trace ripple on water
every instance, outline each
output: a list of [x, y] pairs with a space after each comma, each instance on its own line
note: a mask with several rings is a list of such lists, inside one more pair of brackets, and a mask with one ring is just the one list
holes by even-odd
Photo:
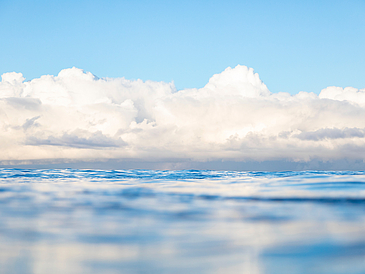
[[195, 170], [165, 171], [141, 170], [87, 170], [65, 169], [34, 170], [28, 169], [0, 169], [0, 273], [7, 273], [205, 273], [213, 273], [219, 271], [226, 273], [365, 273], [364, 245], [365, 241], [365, 173], [351, 171], [249, 172]]

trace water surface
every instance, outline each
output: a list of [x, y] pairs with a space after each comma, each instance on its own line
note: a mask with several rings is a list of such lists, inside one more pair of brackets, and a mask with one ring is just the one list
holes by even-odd
[[123, 170], [115, 171], [62, 169], [56, 170], [0, 169], [0, 273], [248, 273], [252, 274], [259, 273], [365, 273], [365, 172], [342, 172], [320, 171], [292, 172], [245, 172], [188, 170], [184, 171]]

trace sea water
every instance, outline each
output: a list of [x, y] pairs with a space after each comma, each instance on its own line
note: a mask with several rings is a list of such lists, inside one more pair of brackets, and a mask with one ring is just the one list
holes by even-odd
[[63, 169], [59, 170], [0, 169], [0, 273], [210, 273], [276, 273], [280, 274], [311, 273], [365, 273], [365, 172], [306, 171], [302, 172], [245, 172], [189, 170], [179, 171], [127, 170], [112, 171]]

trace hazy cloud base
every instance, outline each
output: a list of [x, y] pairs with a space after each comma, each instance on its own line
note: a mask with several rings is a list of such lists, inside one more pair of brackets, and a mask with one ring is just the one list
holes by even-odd
[[236, 66], [213, 76], [205, 87], [200, 89], [187, 89], [177, 91], [173, 83], [133, 80], [122, 78], [98, 78], [90, 73], [76, 68], [62, 70], [57, 76], [48, 75], [26, 82], [21, 73], [4, 73], [0, 85], [0, 160], [3, 165], [40, 163], [115, 162], [148, 163], [160, 163], [160, 168], [193, 168], [194, 164], [177, 164], [182, 163], [195, 163], [196, 167], [214, 167], [220, 163], [235, 163], [239, 166], [243, 163], [308, 163], [302, 168], [310, 167], [310, 163], [356, 163], [360, 170], [365, 159], [365, 89], [329, 87], [321, 91], [319, 95], [313, 93], [301, 92], [293, 96], [287, 93], [271, 93], [253, 70], [244, 66]]

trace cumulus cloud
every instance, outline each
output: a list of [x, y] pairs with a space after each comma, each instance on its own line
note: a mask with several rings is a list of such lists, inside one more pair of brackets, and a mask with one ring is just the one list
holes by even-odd
[[269, 161], [278, 160], [299, 161], [343, 159], [365, 160], [365, 89], [328, 87], [318, 94], [303, 92], [293, 95], [286, 93], [271, 93], [252, 68], [238, 65], [212, 77], [204, 88], [177, 90], [173, 83], [136, 80], [128, 80], [124, 78], [99, 78], [78, 68], [64, 69], [56, 76], [46, 75], [27, 82], [21, 73], [4, 73], [0, 85], [0, 161], [22, 160], [67, 159], [81, 160], [90, 159], [134, 159], [147, 160], [180, 159], [198, 161]]

